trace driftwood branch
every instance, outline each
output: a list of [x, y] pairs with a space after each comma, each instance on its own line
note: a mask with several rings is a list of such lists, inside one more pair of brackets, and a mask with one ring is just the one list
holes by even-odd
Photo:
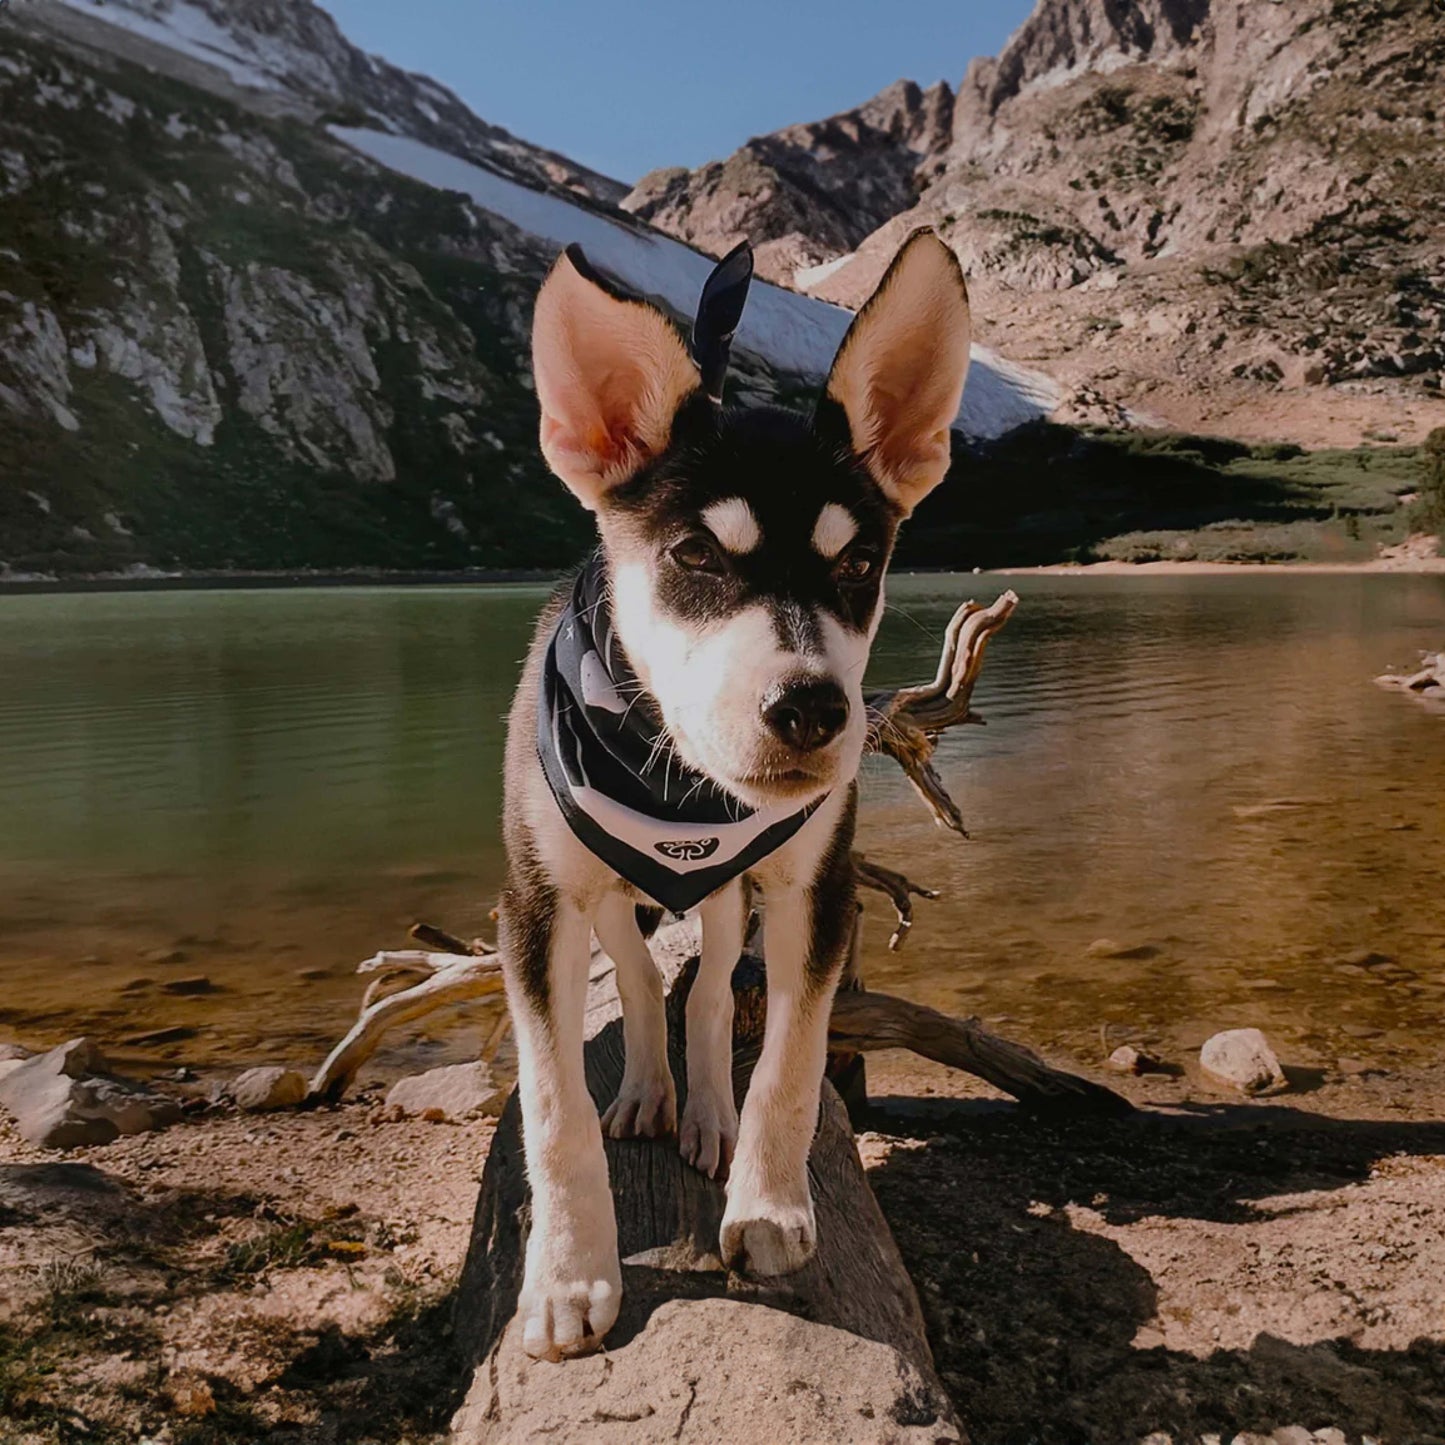
[[934, 901], [941, 896], [939, 892], [916, 884], [904, 874], [871, 862], [862, 854], [855, 851], [852, 856], [857, 883], [861, 886], [881, 892], [888, 896], [894, 907], [896, 915], [896, 927], [889, 940], [890, 951], [897, 951], [905, 941], [913, 923], [913, 913], [910, 894]]
[[1009, 589], [987, 607], [970, 600], [959, 607], [947, 626], [936, 676], [931, 682], [877, 695], [869, 700], [869, 749], [895, 759], [938, 825], [967, 836], [961, 813], [947, 791], [932, 762], [937, 739], [947, 727], [985, 721], [969, 706], [990, 639], [1005, 625], [1018, 603], [1018, 596]]
[[[378, 954], [360, 964], [357, 972], [376, 972], [381, 976], [367, 989], [359, 1020], [331, 1052], [311, 1081], [307, 1098], [312, 1101], [333, 1101], [341, 1097], [367, 1059], [372, 1055], [389, 1029], [447, 1007], [503, 993], [501, 962], [495, 953], [484, 956], [430, 953], [410, 950]], [[421, 981], [376, 998], [377, 985], [398, 978], [417, 978]]]
[[1433, 654], [1421, 653], [1421, 668], [1410, 674], [1385, 674], [1375, 679], [1378, 685], [1391, 689], [1411, 692], [1434, 699], [1445, 698], [1445, 652]]

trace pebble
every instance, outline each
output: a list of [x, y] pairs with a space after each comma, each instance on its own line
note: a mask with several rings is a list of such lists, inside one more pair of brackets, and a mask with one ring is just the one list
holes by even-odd
[[145, 952], [141, 955], [145, 962], [160, 964], [175, 964], [188, 961], [189, 955], [185, 950], [177, 948], [161, 948]]
[[216, 991], [216, 987], [207, 976], [193, 976], [167, 981], [161, 985], [166, 993], [185, 996], [207, 994]]
[[1099, 938], [1090, 943], [1085, 951], [1089, 957], [1126, 960], [1142, 960], [1152, 958], [1158, 955], [1159, 949], [1149, 944], [1127, 944], [1108, 938]]
[[184, 1026], [173, 1026], [142, 1032], [124, 1037], [121, 1041], [125, 1046], [148, 1047], [184, 1041], [196, 1037], [197, 1029]]
[[1287, 1087], [1287, 1081], [1278, 1059], [1262, 1032], [1255, 1027], [1219, 1032], [1206, 1041], [1201, 1050], [1200, 1061], [1203, 1071], [1211, 1080], [1250, 1095], [1277, 1092]]
[[1164, 1065], [1161, 1059], [1147, 1051], [1142, 1051], [1128, 1045], [1123, 1045], [1113, 1051], [1105, 1063], [1105, 1067], [1117, 1072], [1136, 1075], [1161, 1071]]

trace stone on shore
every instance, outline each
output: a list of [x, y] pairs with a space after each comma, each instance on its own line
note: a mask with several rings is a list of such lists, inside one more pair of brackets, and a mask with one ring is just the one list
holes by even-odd
[[106, 1060], [92, 1040], [80, 1037], [22, 1063], [0, 1078], [0, 1103], [14, 1114], [21, 1137], [40, 1147], [60, 1149], [108, 1143], [122, 1134], [135, 1134], [163, 1127], [181, 1118], [177, 1101], [109, 1073]]
[[1222, 1031], [1206, 1041], [1201, 1050], [1200, 1062], [1205, 1075], [1214, 1082], [1250, 1095], [1277, 1092], [1287, 1087], [1287, 1080], [1278, 1059], [1262, 1032], [1257, 1027]]
[[454, 1121], [478, 1114], [498, 1115], [505, 1100], [505, 1092], [494, 1085], [488, 1065], [479, 1061], [446, 1066], [396, 1081], [387, 1095], [386, 1105], [410, 1116], [426, 1116]]
[[230, 1087], [231, 1096], [237, 1107], [246, 1112], [264, 1112], [293, 1107], [301, 1103], [306, 1096], [307, 1088], [305, 1079], [297, 1071], [278, 1066], [262, 1066], [245, 1071], [234, 1080]]
[[1140, 1050], [1128, 1045], [1123, 1045], [1113, 1051], [1105, 1062], [1105, 1067], [1115, 1072], [1134, 1075], [1165, 1071], [1162, 1059], [1146, 1050]]

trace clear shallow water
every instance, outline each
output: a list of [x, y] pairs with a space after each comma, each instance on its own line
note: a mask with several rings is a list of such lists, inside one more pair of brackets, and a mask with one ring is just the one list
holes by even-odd
[[[1445, 635], [1445, 578], [1247, 574], [1187, 577], [896, 578], [870, 681], [881, 686], [931, 674], [940, 631], [957, 601], [1015, 586], [1024, 602], [992, 648], [975, 701], [990, 723], [946, 738], [941, 767], [974, 833], [968, 843], [935, 831], [891, 764], [867, 767], [859, 846], [946, 893], [922, 904], [906, 950], [886, 954], [887, 907], [873, 909], [865, 976], [944, 1007], [1004, 1020], [1016, 1036], [1090, 1060], [1131, 1031], [1180, 1049], [1223, 1025], [1262, 1023], [1301, 1060], [1427, 1058], [1438, 1049], [1445, 977], [1445, 720], [1369, 681]], [[355, 962], [425, 918], [464, 934], [485, 931], [502, 872], [497, 838], [503, 717], [543, 588], [490, 587], [0, 595], [0, 1032], [44, 1042], [89, 1028], [118, 1041], [164, 1026], [193, 1031], [169, 1043], [132, 1043], [132, 1054], [212, 1062], [260, 1051], [306, 1063], [341, 1032], [356, 1008]], [[201, 997], [172, 995], [165, 984], [204, 973], [218, 989]]]

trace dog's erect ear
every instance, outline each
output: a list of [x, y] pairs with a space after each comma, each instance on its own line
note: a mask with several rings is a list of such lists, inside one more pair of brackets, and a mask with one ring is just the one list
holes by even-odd
[[875, 292], [853, 321], [831, 369], [825, 395], [844, 409], [853, 448], [883, 491], [906, 515], [942, 480], [950, 461], [950, 427], [958, 411], [970, 356], [971, 325], [966, 285], [956, 256], [932, 231], [915, 231], [899, 252]]
[[533, 369], [541, 410], [541, 448], [548, 464], [588, 508], [595, 510], [608, 490], [626, 480], [666, 447], [680, 402], [699, 387], [699, 375], [676, 328], [662, 312], [646, 302], [621, 298], [610, 292], [574, 244], [560, 256], [537, 297], [532, 336]]

